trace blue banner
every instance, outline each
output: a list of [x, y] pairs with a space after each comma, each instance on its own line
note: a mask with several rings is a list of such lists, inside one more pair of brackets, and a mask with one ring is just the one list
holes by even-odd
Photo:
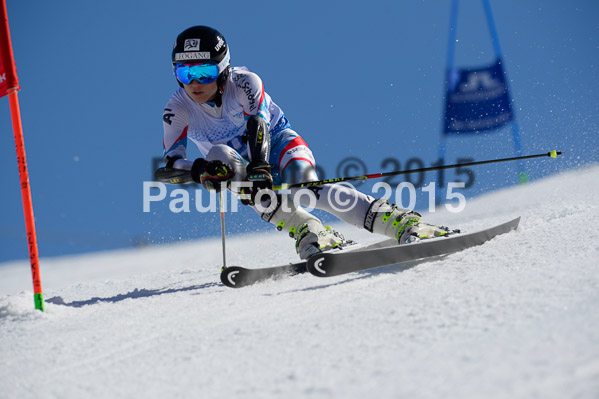
[[513, 119], [510, 97], [500, 58], [495, 63], [489, 66], [477, 69], [470, 68], [460, 69], [453, 68], [448, 71], [445, 116], [445, 134], [453, 134], [467, 132], [478, 132], [497, 128], [502, 126]]

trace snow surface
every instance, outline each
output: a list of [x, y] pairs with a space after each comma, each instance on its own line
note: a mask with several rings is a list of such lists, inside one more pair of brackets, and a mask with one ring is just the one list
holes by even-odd
[[[402, 265], [326, 279], [303, 275], [235, 290], [219, 284], [220, 240], [41, 260], [42, 276], [47, 303], [46, 313], [34, 310], [28, 262], [13, 262], [0, 264], [0, 398], [169, 398], [188, 397], [219, 398], [599, 398], [599, 166], [593, 167], [470, 199], [463, 213], [436, 212], [425, 219], [471, 231], [522, 216], [520, 228], [483, 245], [427, 263]], [[251, 237], [229, 237], [227, 244], [229, 263], [253, 267], [273, 265], [296, 259], [290, 238], [275, 232]], [[336, 226], [348, 236], [366, 243], [377, 237], [344, 225]], [[227, 215], [229, 223], [235, 223], [233, 215]]]

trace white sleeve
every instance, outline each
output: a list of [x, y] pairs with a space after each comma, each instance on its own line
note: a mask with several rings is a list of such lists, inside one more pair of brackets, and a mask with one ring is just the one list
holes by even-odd
[[188, 115], [184, 107], [173, 98], [172, 97], [164, 109], [163, 118], [163, 127], [164, 131], [163, 144], [163, 154], [165, 161], [170, 157], [186, 159], [188, 120]]
[[270, 125], [270, 114], [269, 112], [263, 83], [261, 79], [257, 74], [247, 71], [237, 71], [233, 78], [235, 85], [237, 94], [237, 98], [243, 107], [244, 115], [247, 118], [252, 115], [257, 115], [261, 117]]

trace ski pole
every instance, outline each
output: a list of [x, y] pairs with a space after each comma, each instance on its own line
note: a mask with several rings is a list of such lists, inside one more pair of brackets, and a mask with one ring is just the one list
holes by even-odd
[[348, 181], [366, 180], [385, 177], [414, 173], [425, 172], [448, 169], [461, 167], [503, 162], [535, 158], [546, 157], [554, 158], [564, 153], [553, 150], [547, 153], [506, 158], [455, 164], [406, 170], [376, 173], [356, 176], [327, 179], [315, 181], [291, 184], [285, 184], [273, 186], [273, 191], [285, 190], [293, 188], [300, 188], [317, 186]]
[[221, 229], [222, 252], [223, 264], [221, 271], [227, 268], [226, 261], [226, 256], [225, 233], [225, 222], [224, 199], [224, 190], [221, 190], [219, 194], [220, 219]]

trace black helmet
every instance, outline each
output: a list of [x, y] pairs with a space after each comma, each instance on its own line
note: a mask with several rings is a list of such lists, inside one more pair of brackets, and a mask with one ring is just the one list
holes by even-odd
[[[172, 60], [173, 66], [177, 63], [193, 63], [212, 62], [218, 65], [220, 73], [217, 82], [219, 87], [223, 87], [227, 78], [228, 78], [230, 66], [230, 56], [228, 46], [223, 35], [216, 30], [207, 26], [194, 26], [185, 30], [178, 35], [172, 51]], [[181, 81], [178, 85], [182, 86]]]

